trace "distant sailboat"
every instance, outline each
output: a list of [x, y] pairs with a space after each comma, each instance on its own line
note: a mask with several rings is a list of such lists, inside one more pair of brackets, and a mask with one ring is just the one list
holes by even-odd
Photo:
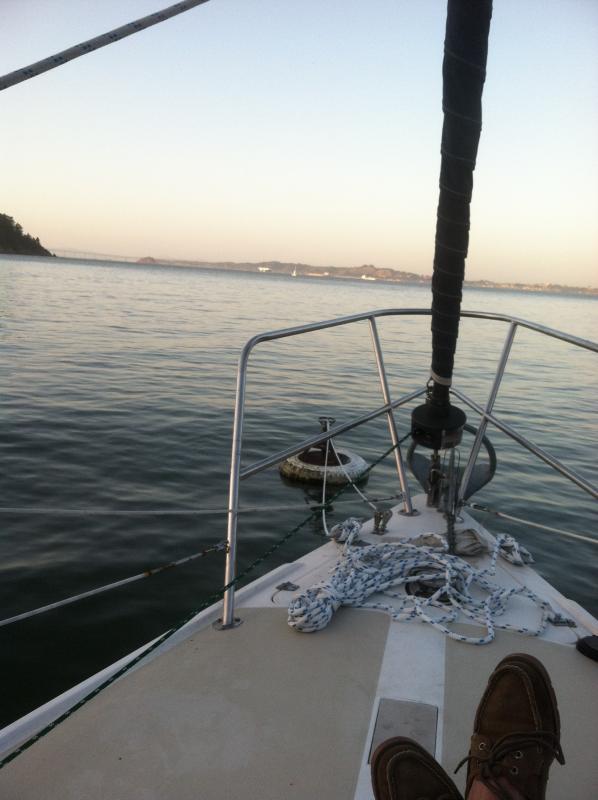
[[294, 268], [291, 274], [292, 277], [297, 277], [297, 272], [296, 268]]

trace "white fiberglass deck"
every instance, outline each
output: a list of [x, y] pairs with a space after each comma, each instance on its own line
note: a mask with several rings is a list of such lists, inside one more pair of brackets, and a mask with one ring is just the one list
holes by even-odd
[[[368, 757], [379, 709], [386, 709], [389, 736], [397, 732], [431, 742], [436, 756], [450, 772], [467, 750], [475, 706], [494, 665], [508, 652], [527, 651], [538, 656], [549, 669], [559, 701], [567, 766], [553, 768], [547, 797], [587, 800], [598, 785], [598, 768], [590, 753], [598, 731], [597, 665], [575, 651], [576, 636], [586, 634], [587, 628], [549, 628], [541, 640], [500, 632], [494, 644], [478, 647], [451, 641], [422, 623], [394, 623], [382, 612], [341, 608], [327, 629], [314, 634], [300, 634], [287, 627], [285, 609], [292, 594], [274, 588], [289, 579], [303, 590], [324, 577], [337, 558], [337, 545], [330, 543], [298, 561], [275, 570], [239, 593], [241, 627], [220, 633], [211, 627], [217, 608], [203, 613], [189, 636], [163, 649], [162, 653], [111, 686], [0, 771], [0, 795], [5, 800], [81, 800], [220, 799], [269, 800], [371, 800]], [[502, 564], [497, 579], [505, 584], [524, 583], [589, 629], [597, 622], [566, 601], [530, 569]], [[417, 498], [422, 515], [408, 519], [395, 514], [387, 541], [398, 535], [413, 535], [445, 527], [443, 519]], [[521, 600], [517, 618], [533, 625], [536, 611]], [[486, 556], [475, 560], [482, 567]]]

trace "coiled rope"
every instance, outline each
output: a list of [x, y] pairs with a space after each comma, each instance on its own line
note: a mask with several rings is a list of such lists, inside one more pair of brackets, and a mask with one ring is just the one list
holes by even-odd
[[[444, 540], [442, 548], [413, 545], [407, 540], [396, 543], [357, 546], [351, 545], [357, 535], [355, 530], [345, 544], [340, 558], [327, 581], [307, 590], [291, 601], [288, 611], [288, 625], [301, 633], [324, 629], [340, 606], [376, 609], [388, 612], [395, 621], [407, 621], [418, 619], [433, 626], [451, 639], [475, 645], [487, 644], [495, 638], [495, 630], [499, 628], [533, 636], [541, 635], [550, 620], [557, 617], [550, 604], [525, 587], [507, 589], [491, 582], [488, 577], [495, 575], [497, 556], [508, 537], [498, 536], [492, 553], [489, 567], [479, 571], [457, 556], [449, 555]], [[540, 620], [536, 629], [497, 621], [505, 612], [510, 599], [517, 595], [527, 598], [539, 608]], [[466, 636], [450, 630], [446, 625], [456, 621], [460, 614], [486, 628], [486, 635], [479, 637]], [[431, 580], [437, 588], [430, 597], [424, 598], [397, 592], [398, 587]], [[394, 599], [395, 603], [368, 602], [367, 598], [376, 593], [382, 593]], [[486, 596], [479, 600], [471, 593], [474, 586]]]

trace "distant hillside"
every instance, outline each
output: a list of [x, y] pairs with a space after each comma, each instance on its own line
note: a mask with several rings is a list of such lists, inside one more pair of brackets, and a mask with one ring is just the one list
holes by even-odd
[[13, 218], [5, 214], [0, 214], [0, 253], [45, 256], [50, 256], [54, 255], [41, 245], [38, 237], [34, 238], [28, 234], [24, 233], [21, 225], [15, 222]]
[[[262, 262], [211, 262], [191, 260], [158, 259], [151, 256], [145, 256], [136, 261], [141, 264], [153, 264], [246, 272], [254, 272], [314, 278], [361, 279], [368, 282], [372, 281], [416, 285], [430, 285], [431, 276], [390, 268], [380, 268], [370, 264], [352, 267], [316, 266], [300, 263], [272, 261]], [[487, 280], [465, 280], [465, 288], [493, 289], [530, 292], [580, 295], [598, 297], [598, 287], [578, 287], [556, 284], [539, 284], [511, 282], [495, 282]]]
[[404, 283], [418, 283], [429, 284], [431, 277], [389, 268], [378, 268], [370, 264], [352, 267], [317, 266], [302, 263], [273, 261], [261, 262], [212, 262], [189, 260], [157, 259], [151, 256], [145, 256], [136, 260], [140, 264], [153, 264], [168, 265], [248, 272], [255, 272], [310, 277], [357, 278]]

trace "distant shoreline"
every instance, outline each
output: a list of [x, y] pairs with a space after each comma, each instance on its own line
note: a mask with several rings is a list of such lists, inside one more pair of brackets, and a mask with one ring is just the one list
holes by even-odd
[[[373, 265], [365, 265], [354, 267], [315, 266], [301, 263], [283, 262], [211, 262], [167, 259], [162, 260], [151, 257], [139, 258], [135, 263], [142, 265], [157, 265], [239, 272], [248, 272], [261, 274], [284, 275], [291, 277], [306, 277], [318, 279], [327, 278], [338, 280], [359, 279], [369, 282], [414, 285], [430, 287], [431, 277], [389, 268], [378, 268]], [[507, 282], [496, 282], [485, 280], [465, 280], [463, 288], [473, 288], [522, 292], [563, 294], [582, 296], [598, 297], [598, 287], [579, 287], [557, 284], [530, 284]]]
[[[372, 265], [357, 267], [312, 266], [307, 264], [286, 262], [216, 262], [164, 259], [149, 257], [138, 258], [117, 256], [109, 257], [92, 254], [82, 254], [78, 256], [64, 255], [57, 254], [49, 256], [55, 264], [55, 258], [68, 261], [83, 261], [101, 263], [120, 263], [135, 266], [159, 266], [222, 272], [248, 273], [267, 276], [271, 275], [315, 279], [350, 280], [354, 281], [359, 280], [369, 284], [376, 282], [384, 284], [430, 287], [431, 277], [389, 268], [378, 268]], [[480, 289], [537, 294], [551, 294], [583, 297], [598, 298], [598, 287], [580, 287], [557, 284], [532, 284], [507, 282], [503, 283], [485, 280], [464, 280], [464, 289]], [[0, 256], [27, 257], [23, 254], [0, 253]], [[45, 258], [39, 255], [35, 258]]]

